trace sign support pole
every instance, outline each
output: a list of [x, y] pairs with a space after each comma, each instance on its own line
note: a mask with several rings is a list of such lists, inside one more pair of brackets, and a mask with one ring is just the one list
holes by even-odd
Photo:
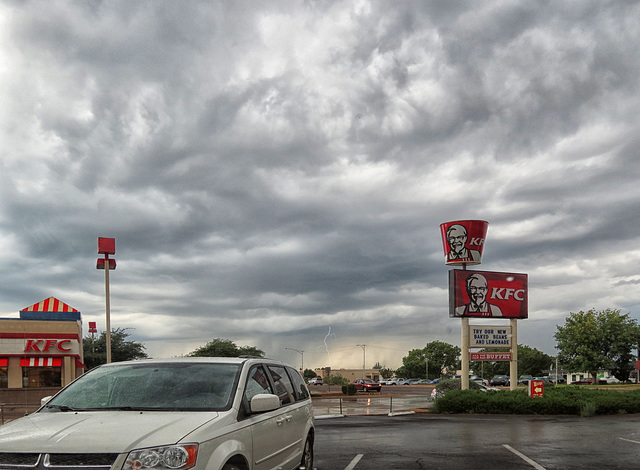
[[[462, 327], [461, 350], [462, 357], [461, 366], [462, 369], [461, 374], [461, 390], [469, 390], [469, 371], [470, 367], [469, 328], [470, 326], [468, 317], [462, 317]], [[462, 266], [462, 270], [465, 271], [467, 267], [465, 262]]]
[[111, 337], [110, 314], [110, 300], [109, 277], [109, 255], [105, 253], [105, 285], [106, 307], [106, 362], [111, 364]]
[[510, 390], [516, 390], [518, 382], [518, 367], [517, 344], [517, 318], [510, 318], [511, 334], [511, 350], [510, 373]]
[[462, 356], [461, 364], [462, 368], [461, 377], [461, 389], [465, 390], [469, 390], [469, 371], [470, 367], [469, 338], [469, 330], [470, 326], [468, 317], [464, 317], [461, 319], [462, 323], [461, 356]]

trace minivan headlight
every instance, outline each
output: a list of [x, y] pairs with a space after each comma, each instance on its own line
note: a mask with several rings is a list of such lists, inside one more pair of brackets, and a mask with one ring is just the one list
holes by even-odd
[[186, 470], [195, 466], [198, 448], [197, 444], [188, 444], [186, 445], [175, 445], [136, 450], [129, 453], [122, 470]]

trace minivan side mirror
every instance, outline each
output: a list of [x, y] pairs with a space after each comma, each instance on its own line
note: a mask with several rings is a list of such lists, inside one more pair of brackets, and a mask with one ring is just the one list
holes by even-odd
[[280, 408], [280, 400], [277, 395], [269, 394], [259, 394], [254, 396], [251, 400], [251, 412], [254, 413], [270, 411]]

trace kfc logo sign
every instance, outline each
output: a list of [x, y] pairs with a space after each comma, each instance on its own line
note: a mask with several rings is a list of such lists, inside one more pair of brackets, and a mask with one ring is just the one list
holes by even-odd
[[465, 221], [446, 222], [440, 225], [445, 257], [445, 264], [450, 265], [474, 265], [481, 264], [481, 260], [488, 226], [488, 222], [479, 220], [469, 220]]
[[68, 353], [72, 351], [72, 340], [40, 339], [36, 340], [31, 339], [27, 340], [24, 352], [55, 352]]
[[528, 279], [526, 274], [501, 273], [495, 272], [460, 270], [450, 270], [449, 275], [450, 303], [450, 317], [493, 317], [528, 318], [528, 303], [527, 299]]
[[511, 297], [521, 302], [526, 298], [524, 297], [525, 293], [524, 289], [518, 289], [518, 290], [510, 288], [500, 288], [494, 287], [491, 294], [490, 299], [507, 300]]

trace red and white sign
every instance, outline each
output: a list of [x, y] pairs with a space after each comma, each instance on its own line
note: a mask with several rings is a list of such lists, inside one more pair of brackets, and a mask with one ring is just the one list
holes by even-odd
[[544, 391], [544, 381], [540, 380], [530, 380], [528, 389], [529, 391], [529, 396], [533, 398], [534, 397], [543, 397]]
[[488, 222], [480, 220], [463, 220], [444, 223], [440, 225], [446, 265], [474, 265], [481, 264], [482, 255], [488, 227]]
[[54, 356], [80, 356], [80, 343], [76, 335], [68, 334], [70, 335], [62, 334], [52, 337], [53, 335], [45, 335], [33, 334], [29, 335], [25, 338], [23, 333], [2, 333], [0, 336], [0, 346], [3, 356], [45, 356], [49, 355]]
[[450, 304], [449, 317], [473, 317], [516, 318], [523, 319], [528, 318], [528, 274], [520, 274], [482, 271], [458, 270], [450, 270], [449, 275], [449, 298]]
[[489, 353], [484, 352], [480, 353], [470, 353], [470, 361], [510, 361], [512, 357], [511, 353], [509, 352]]
[[51, 352], [55, 351], [63, 353], [68, 353], [72, 351], [74, 344], [74, 340], [64, 339], [60, 340], [56, 339], [27, 339], [26, 342], [24, 352]]

